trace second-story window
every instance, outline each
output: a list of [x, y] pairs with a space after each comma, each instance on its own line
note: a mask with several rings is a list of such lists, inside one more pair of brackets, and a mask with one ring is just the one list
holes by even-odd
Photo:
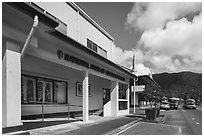
[[99, 54], [100, 55], [106, 58], [107, 58], [107, 51], [102, 48], [93, 42], [91, 40], [87, 39], [87, 47], [92, 50]]
[[87, 47], [96, 52], [97, 52], [97, 45], [93, 42], [91, 40], [87, 39]]
[[91, 49], [92, 49], [92, 40], [91, 42], [88, 38], [87, 41], [87, 47]]

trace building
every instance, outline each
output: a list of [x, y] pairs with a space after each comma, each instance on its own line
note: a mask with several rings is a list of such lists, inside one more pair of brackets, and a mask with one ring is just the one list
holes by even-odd
[[[131, 98], [130, 96], [130, 105], [133, 106], [134, 104], [134, 96], [135, 96], [135, 104], [136, 106], [147, 105], [146, 103], [148, 102], [148, 104], [150, 100], [146, 99], [149, 97], [144, 97], [149, 95], [143, 95], [144, 91], [147, 92], [149, 92], [150, 95], [153, 95], [154, 91], [156, 93], [160, 91], [161, 89], [161, 88], [155, 80], [153, 79], [150, 69], [146, 71], [139, 71], [141, 72], [136, 71], [132, 73], [135, 74], [138, 78], [136, 82], [135, 80], [135, 83], [136, 87], [135, 92], [136, 90], [135, 95], [134, 95], [133, 90], [135, 89], [131, 88], [130, 91], [131, 91], [130, 94]], [[133, 79], [130, 83], [130, 86], [134, 85], [132, 81], [133, 81]]]
[[147, 102], [148, 104], [150, 100], [147, 100], [148, 96], [144, 94], [144, 92], [148, 93], [147, 92], [151, 94], [149, 95], [152, 95], [161, 91], [161, 88], [159, 84], [154, 80], [151, 72], [149, 68], [146, 68], [142, 70], [136, 70], [135, 67], [135, 54], [133, 57], [133, 68], [131, 69], [127, 68], [123, 66], [120, 66], [130, 72], [136, 76], [138, 77], [135, 79], [131, 79], [130, 82], [130, 87], [131, 87], [129, 91], [130, 91], [129, 96], [130, 94], [130, 107], [138, 106], [140, 107], [142, 105], [148, 105]]
[[40, 116], [64, 113], [73, 113], [81, 112], [83, 116], [83, 121], [87, 123], [89, 112], [96, 111], [102, 109], [104, 117], [109, 116], [115, 116], [124, 115], [129, 113], [129, 80], [137, 78], [135, 75], [112, 62], [112, 47], [114, 43], [114, 39], [81, 9], [74, 3], [36, 3], [26, 3], [20, 2], [16, 3], [8, 2], [10, 3], [3, 2], [2, 5], [2, 127], [10, 127], [23, 125], [20, 118], [34, 116]]

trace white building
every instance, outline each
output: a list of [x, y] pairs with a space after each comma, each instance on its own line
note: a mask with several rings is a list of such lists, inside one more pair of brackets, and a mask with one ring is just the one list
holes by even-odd
[[114, 39], [102, 28], [82, 10], [75, 3], [24, 3], [20, 2], [16, 3], [7, 3], [3, 2], [2, 5], [2, 127], [10, 127], [22, 125], [21, 118], [24, 117], [34, 116], [49, 115], [63, 113], [73, 113], [82, 112], [84, 122], [88, 121], [89, 112], [103, 109], [103, 116], [115, 116], [124, 115], [129, 113], [129, 80], [137, 77], [111, 61], [112, 51], [112, 47], [114, 43]]

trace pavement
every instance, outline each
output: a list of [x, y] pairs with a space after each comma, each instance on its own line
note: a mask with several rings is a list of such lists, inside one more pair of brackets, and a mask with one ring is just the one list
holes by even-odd
[[139, 122], [133, 126], [128, 128], [123, 131], [120, 132], [116, 135], [181, 135], [181, 133], [180, 128], [179, 128], [175, 126], [163, 124], [157, 123], [143, 122]]
[[104, 117], [92, 115], [89, 116], [89, 121], [87, 122], [83, 122], [81, 117], [71, 118], [69, 120], [66, 118], [46, 118], [42, 123], [41, 119], [33, 120], [25, 120], [21, 122], [23, 122], [23, 126], [16, 131], [8, 132], [4, 134], [21, 134], [40, 135], [47, 135], [66, 134], [96, 134], [94, 135], [104, 134], [132, 122], [137, 122], [139, 119], [136, 117], [132, 117], [128, 115], [127, 116], [111, 117]]
[[[22, 126], [16, 130], [7, 131], [3, 131], [3, 134], [20, 134], [41, 135], [56, 135], [61, 134], [66, 135], [114, 135], [119, 133], [122, 131], [127, 129], [127, 128], [139, 123], [141, 124], [146, 123], [150, 123], [159, 124], [164, 123], [165, 119], [165, 115], [161, 114], [160, 112], [160, 116], [153, 121], [149, 121], [144, 119], [145, 117], [145, 107], [141, 108], [137, 108], [135, 114], [130, 114], [125, 116], [111, 117], [103, 117], [94, 115], [90, 115], [89, 117], [89, 121], [88, 122], [84, 122], [82, 121], [82, 117], [70, 118], [65, 117], [59, 118], [46, 118], [42, 123], [42, 119], [30, 120], [25, 120], [21, 122], [23, 122], [23, 126]], [[141, 126], [147, 130], [148, 126]], [[153, 130], [153, 126], [149, 127]], [[157, 127], [156, 125], [155, 128]]]

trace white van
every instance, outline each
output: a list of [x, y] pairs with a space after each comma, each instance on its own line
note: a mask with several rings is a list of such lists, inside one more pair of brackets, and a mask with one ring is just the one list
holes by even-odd
[[196, 109], [195, 100], [193, 99], [188, 99], [185, 101], [184, 108], [187, 109]]

